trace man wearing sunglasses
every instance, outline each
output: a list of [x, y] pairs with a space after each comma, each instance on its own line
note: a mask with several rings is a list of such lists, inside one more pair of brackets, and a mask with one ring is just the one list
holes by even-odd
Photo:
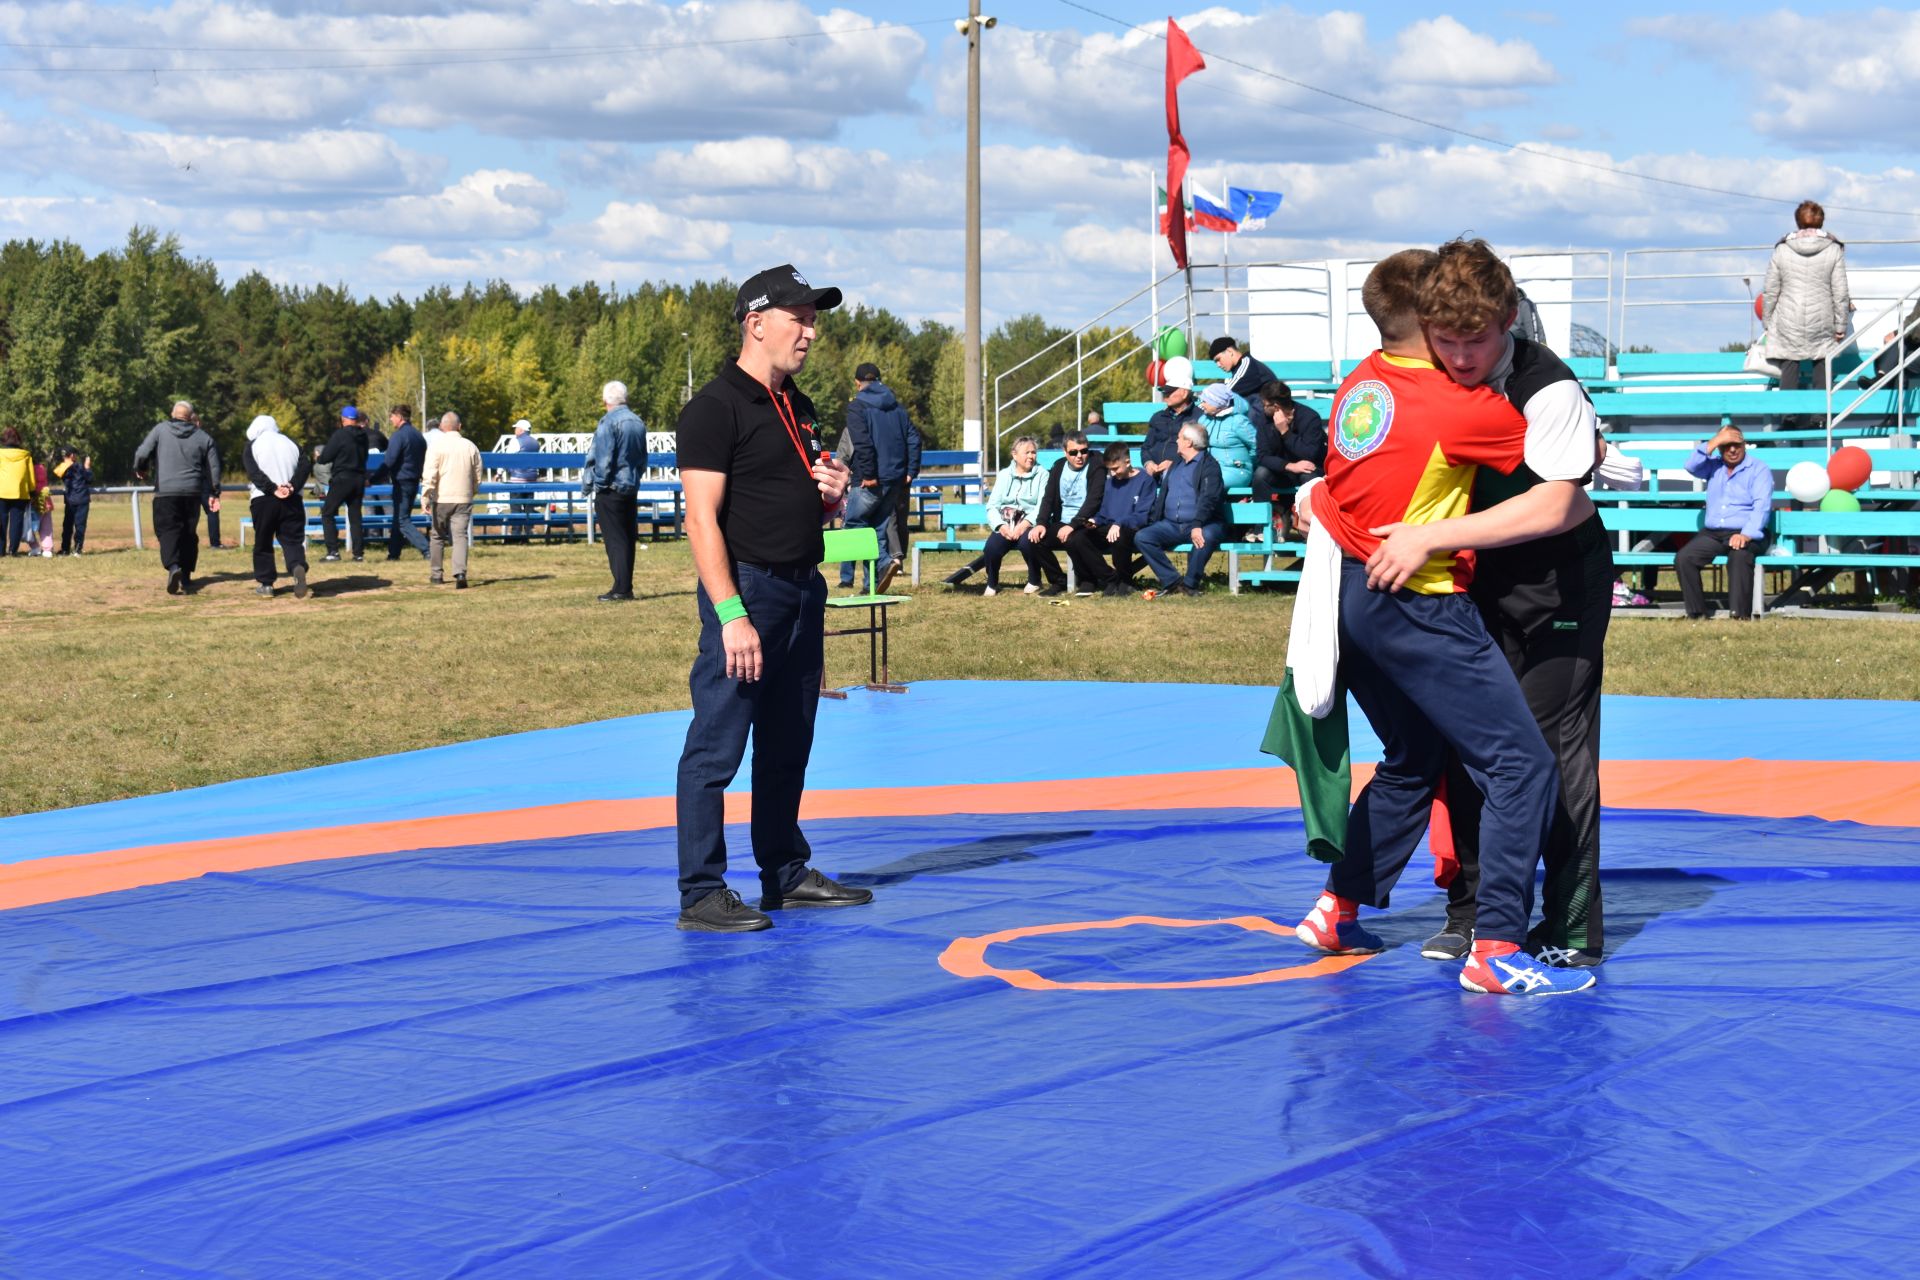
[[1750, 620], [1753, 611], [1754, 563], [1766, 545], [1765, 528], [1771, 512], [1774, 479], [1770, 468], [1750, 453], [1740, 428], [1729, 426], [1696, 448], [1684, 469], [1708, 483], [1703, 528], [1677, 553], [1675, 566], [1682, 588], [1686, 614], [1690, 618], [1711, 618], [1712, 611], [1701, 586], [1702, 568], [1720, 555], [1727, 555], [1731, 615], [1737, 620]]
[[1052, 465], [1039, 513], [1028, 535], [1047, 583], [1037, 594], [1058, 597], [1066, 592], [1066, 577], [1054, 553], [1057, 548], [1065, 550], [1072, 561], [1082, 589], [1087, 595], [1106, 585], [1107, 569], [1096, 541], [1094, 522], [1103, 500], [1106, 475], [1104, 468], [1089, 465], [1090, 445], [1086, 432], [1076, 429], [1064, 435], [1063, 456]]

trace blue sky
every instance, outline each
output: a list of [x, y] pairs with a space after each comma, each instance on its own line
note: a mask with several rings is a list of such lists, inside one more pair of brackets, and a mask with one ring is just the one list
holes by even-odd
[[[312, 0], [13, 3], [0, 15], [0, 237], [74, 238], [93, 251], [117, 244], [135, 220], [161, 228], [232, 275], [255, 268], [289, 283], [337, 282], [378, 295], [499, 276], [517, 285], [733, 276], [787, 259], [869, 303], [953, 322], [961, 309], [962, 43], [951, 27], [961, 3], [708, 0], [684, 4], [574, 0]], [[1833, 210], [1829, 226], [1852, 238], [1920, 238], [1920, 142], [1920, 16], [1908, 11], [1715, 5], [1677, 10], [1629, 1], [1600, 7], [1444, 11], [1400, 3], [1347, 9], [1243, 3], [1177, 11], [1196, 43], [1255, 69], [1213, 64], [1182, 90], [1197, 176], [1286, 191], [1282, 214], [1235, 246], [1236, 259], [1362, 256], [1473, 229], [1503, 248], [1765, 243], [1782, 233], [1798, 198], [1899, 216]], [[1060, 0], [985, 5], [1001, 22], [986, 38], [987, 304], [991, 319], [1030, 310], [1067, 322], [1092, 314], [1145, 281], [1149, 176], [1164, 164], [1159, 42]], [[1318, 95], [1263, 71], [1556, 157], [1769, 197], [1758, 201], [1687, 190], [1502, 148]], [[1161, 30], [1168, 10], [1126, 0], [1089, 0], [1088, 8]]]

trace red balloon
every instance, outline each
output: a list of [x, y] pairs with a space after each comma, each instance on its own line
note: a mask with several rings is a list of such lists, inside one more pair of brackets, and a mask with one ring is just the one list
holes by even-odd
[[1147, 372], [1147, 380], [1149, 387], [1157, 388], [1161, 383], [1163, 362], [1157, 358], [1150, 361]]
[[1827, 465], [1828, 474], [1834, 489], [1851, 492], [1868, 482], [1872, 468], [1870, 455], [1863, 449], [1856, 446], [1844, 446], [1833, 454]]
[[1755, 317], [1764, 321], [1764, 294], [1754, 296], [1753, 308]]

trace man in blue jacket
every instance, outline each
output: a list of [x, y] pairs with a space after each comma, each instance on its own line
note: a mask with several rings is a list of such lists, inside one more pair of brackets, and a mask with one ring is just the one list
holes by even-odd
[[596, 598], [603, 603], [633, 600], [632, 576], [637, 544], [637, 489], [647, 465], [646, 429], [643, 421], [628, 407], [628, 389], [623, 382], [611, 381], [603, 385], [604, 414], [597, 426], [587, 460], [586, 484], [593, 497], [595, 513], [603, 537], [613, 582], [612, 589]]
[[1133, 466], [1128, 444], [1117, 442], [1107, 445], [1104, 456], [1107, 478], [1099, 510], [1094, 516], [1093, 547], [1097, 556], [1111, 556], [1112, 566], [1109, 570], [1101, 560], [1099, 572], [1089, 575], [1105, 596], [1131, 596], [1136, 533], [1151, 522], [1159, 491], [1153, 477]]
[[391, 483], [393, 520], [388, 539], [387, 560], [392, 561], [400, 559], [404, 545], [410, 545], [425, 558], [429, 555], [428, 540], [412, 523], [412, 515], [419, 489], [426, 449], [425, 437], [411, 424], [411, 405], [396, 404], [391, 407], [389, 417], [391, 430], [384, 453], [384, 465]]
[[[872, 590], [884, 593], [899, 569], [899, 555], [889, 544], [894, 513], [919, 473], [921, 462], [921, 435], [874, 363], [861, 363], [855, 371], [856, 393], [847, 408], [845, 429], [851, 445], [851, 477], [844, 528], [875, 528], [879, 533], [878, 581]], [[852, 587], [854, 573], [852, 561], [842, 564], [840, 586]]]
[[[1155, 520], [1136, 535], [1136, 545], [1158, 578], [1160, 597], [1199, 594], [1206, 564], [1224, 535], [1225, 485], [1218, 462], [1207, 452], [1209, 442], [1206, 428], [1196, 421], [1182, 427], [1176, 441], [1178, 457], [1165, 477], [1155, 509]], [[1176, 573], [1169, 558], [1170, 549], [1188, 541], [1192, 546], [1185, 577]]]
[[1729, 559], [1727, 576], [1732, 615], [1737, 620], [1751, 620], [1753, 605], [1754, 563], [1765, 548], [1774, 484], [1770, 467], [1750, 453], [1741, 428], [1728, 426], [1696, 448], [1684, 467], [1689, 473], [1708, 482], [1702, 529], [1676, 555], [1675, 568], [1682, 587], [1686, 615], [1693, 619], [1713, 616], [1701, 584], [1702, 569], [1721, 553]]

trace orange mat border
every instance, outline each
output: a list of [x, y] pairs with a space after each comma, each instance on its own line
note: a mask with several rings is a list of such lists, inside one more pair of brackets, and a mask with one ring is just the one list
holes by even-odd
[[[672, 797], [605, 800], [138, 847], [25, 861], [0, 867], [0, 910], [190, 879], [204, 874], [253, 870], [323, 859], [663, 828], [674, 822]], [[1601, 776], [1606, 808], [1681, 810], [1763, 818], [1812, 817], [1887, 826], [1920, 827], [1920, 762], [1716, 761], [1603, 761]], [[1085, 809], [1090, 795], [1112, 810], [1298, 806], [1292, 770], [1274, 767], [1035, 782], [812, 791], [806, 794], [802, 817], [814, 819], [1023, 812], [1064, 812]], [[746, 821], [748, 796], [727, 795], [729, 821]], [[1371, 766], [1355, 766], [1356, 789], [1371, 775]]]

